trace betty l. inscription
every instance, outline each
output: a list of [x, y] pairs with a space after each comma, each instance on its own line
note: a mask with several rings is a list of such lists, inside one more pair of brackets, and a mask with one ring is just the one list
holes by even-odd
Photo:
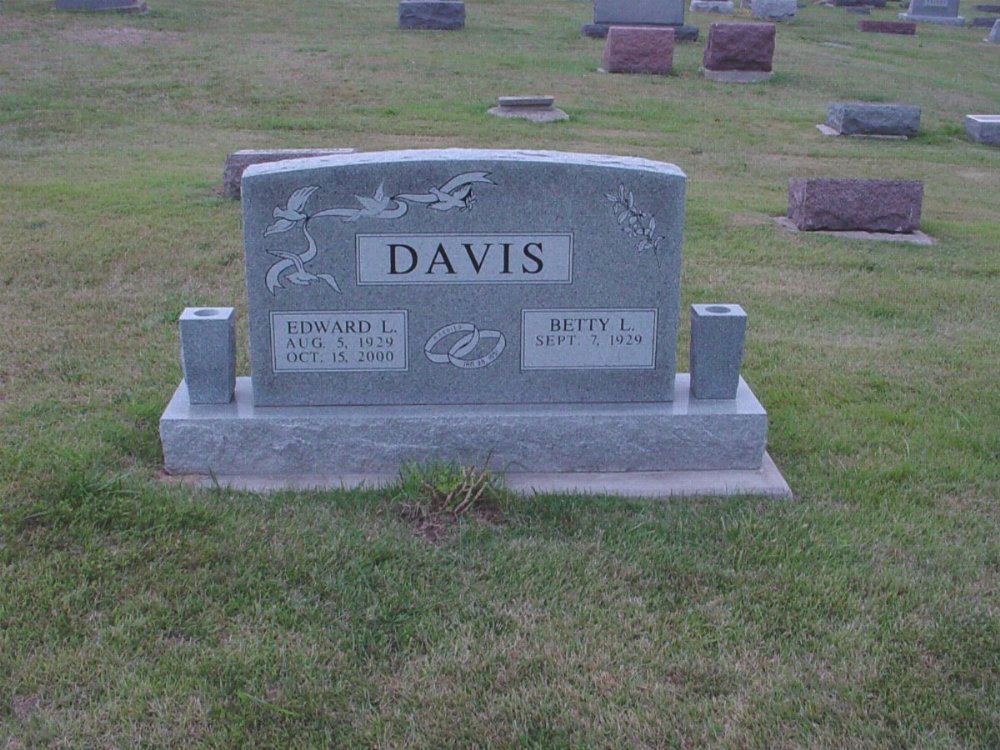
[[657, 310], [653, 309], [597, 309], [522, 310], [522, 340], [521, 369], [649, 369], [655, 366]]
[[365, 311], [361, 312], [270, 312], [274, 372], [317, 372], [352, 371], [407, 370], [407, 311]]
[[573, 236], [569, 233], [539, 233], [531, 234], [420, 234], [356, 235], [357, 273], [359, 285], [376, 284], [511, 283], [572, 283]]

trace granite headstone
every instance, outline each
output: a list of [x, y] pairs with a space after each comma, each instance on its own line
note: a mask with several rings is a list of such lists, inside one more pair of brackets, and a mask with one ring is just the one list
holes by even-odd
[[698, 27], [684, 25], [684, 0], [594, 0], [593, 11], [593, 22], [581, 25], [581, 34], [593, 38], [605, 38], [611, 25], [645, 26], [665, 26], [673, 28], [675, 32], [675, 40], [695, 41], [698, 36]]
[[[643, 472], [644, 494], [671, 494], [662, 472], [723, 473], [697, 482], [702, 492], [726, 494], [742, 490], [787, 496], [790, 491], [766, 454], [767, 413], [740, 377], [731, 397], [696, 398], [688, 373], [675, 373], [685, 175], [674, 165], [629, 157], [532, 151], [450, 149], [350, 154], [251, 166], [244, 172], [242, 191], [251, 376], [236, 379], [233, 403], [197, 404], [182, 381], [159, 422], [166, 472], [214, 477], [275, 477], [280, 484], [337, 486], [395, 476], [402, 461], [454, 460], [466, 465], [501, 466], [509, 476], [563, 476], [561, 487], [594, 488], [592, 481], [567, 479], [570, 473], [602, 477]], [[732, 337], [699, 336], [698, 342], [723, 346], [708, 362], [732, 361]]]
[[1000, 146], [1000, 114], [968, 114], [964, 121], [966, 131], [970, 138], [979, 143], [992, 146]]
[[349, 155], [253, 166], [243, 174], [243, 196], [251, 371], [257, 405], [488, 403], [663, 401], [671, 399], [678, 310], [684, 175], [675, 167], [645, 160], [537, 152], [454, 150]]
[[919, 229], [923, 192], [923, 182], [915, 180], [889, 180], [822, 178], [793, 178], [788, 180], [788, 217], [800, 231], [818, 230], [911, 233]]
[[899, 18], [906, 21], [929, 23], [944, 25], [959, 26], [965, 26], [965, 19], [958, 15], [959, 7], [959, 0], [911, 0], [907, 12], [899, 14]]
[[918, 133], [921, 113], [920, 108], [912, 105], [857, 102], [833, 102], [827, 105], [827, 126], [841, 135], [913, 137]]

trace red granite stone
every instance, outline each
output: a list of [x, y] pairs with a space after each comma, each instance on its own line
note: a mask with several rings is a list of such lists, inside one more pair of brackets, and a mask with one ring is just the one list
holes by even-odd
[[915, 35], [916, 31], [916, 22], [898, 21], [862, 20], [857, 23], [857, 30], [863, 32], [883, 33], [909, 35]]
[[602, 64], [603, 69], [610, 73], [658, 74], [664, 75], [671, 73], [675, 33], [672, 28], [632, 26], [610, 26], [603, 51]]
[[775, 42], [775, 25], [756, 23], [712, 23], [709, 28], [708, 38], [703, 57], [703, 68], [715, 71], [771, 71]]
[[919, 229], [923, 190], [923, 181], [810, 178], [791, 178], [788, 184], [788, 216], [798, 229], [805, 231], [818, 230], [910, 233]]

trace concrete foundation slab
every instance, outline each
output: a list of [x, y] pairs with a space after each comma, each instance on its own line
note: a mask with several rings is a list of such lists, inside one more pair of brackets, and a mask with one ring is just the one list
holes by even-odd
[[768, 71], [743, 71], [729, 70], [719, 71], [702, 68], [701, 71], [704, 77], [708, 80], [719, 82], [734, 83], [752, 83], [768, 81], [772, 78], [772, 72]]
[[875, 232], [862, 231], [816, 230], [805, 231], [798, 229], [792, 220], [785, 216], [780, 216], [773, 219], [779, 226], [790, 232], [837, 237], [845, 239], [853, 239], [873, 241], [884, 241], [925, 245], [932, 245], [937, 243], [936, 239], [919, 230], [909, 233]]

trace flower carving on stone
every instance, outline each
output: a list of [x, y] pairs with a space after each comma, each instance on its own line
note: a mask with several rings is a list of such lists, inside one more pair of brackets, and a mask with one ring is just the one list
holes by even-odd
[[627, 236], [638, 240], [636, 247], [638, 254], [651, 250], [656, 258], [661, 243], [665, 238], [656, 234], [656, 224], [655, 217], [637, 208], [633, 192], [627, 189], [624, 184], [620, 184], [617, 193], [606, 193], [605, 196], [612, 205], [612, 211], [622, 231]]

